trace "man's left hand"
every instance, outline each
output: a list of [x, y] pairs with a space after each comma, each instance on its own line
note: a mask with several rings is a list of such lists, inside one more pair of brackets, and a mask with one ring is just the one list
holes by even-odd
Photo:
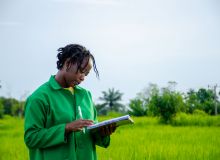
[[111, 124], [111, 125], [101, 127], [99, 131], [102, 137], [103, 136], [108, 136], [112, 134], [116, 129], [116, 125], [115, 124]]

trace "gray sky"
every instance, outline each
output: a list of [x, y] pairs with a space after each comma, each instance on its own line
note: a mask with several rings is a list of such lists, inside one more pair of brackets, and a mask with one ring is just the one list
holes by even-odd
[[123, 0], [39, 0], [35, 1], [29, 0], [0, 0], [0, 56], [1, 60], [0, 65], [0, 77], [2, 88], [0, 91], [0, 96], [11, 96], [19, 99], [26, 93], [31, 93], [40, 85], [48, 80], [51, 74], [57, 74], [56, 61], [57, 49], [71, 43], [78, 43], [87, 47], [95, 56], [100, 74], [100, 80], [96, 80], [94, 72], [90, 74], [82, 86], [90, 90], [93, 94], [93, 99], [97, 102], [98, 97], [102, 95], [101, 92], [113, 87], [124, 93], [123, 99], [126, 103], [151, 82], [156, 83], [161, 87], [165, 86], [168, 81], [177, 81], [177, 90], [184, 91], [190, 88], [198, 89], [200, 87], [207, 87], [208, 84], [212, 85], [220, 82], [219, 70], [220, 66], [220, 2], [216, 0]]

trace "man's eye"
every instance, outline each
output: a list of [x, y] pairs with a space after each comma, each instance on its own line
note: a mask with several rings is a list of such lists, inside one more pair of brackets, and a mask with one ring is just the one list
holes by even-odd
[[90, 72], [84, 72], [84, 73], [86, 77], [89, 73]]
[[85, 75], [86, 76], [90, 73], [88, 72], [86, 72]]
[[82, 74], [85, 74], [86, 77], [89, 73], [90, 72], [80, 70], [81, 75]]
[[85, 73], [87, 71], [84, 71], [80, 69], [79, 68], [80, 73]]

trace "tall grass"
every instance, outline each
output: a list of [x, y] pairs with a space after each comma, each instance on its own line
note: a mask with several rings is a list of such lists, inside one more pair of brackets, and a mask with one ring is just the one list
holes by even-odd
[[178, 113], [174, 119], [173, 119], [171, 123], [173, 124], [171, 125], [180, 126], [220, 126], [220, 116], [210, 116], [204, 113], [194, 114], [189, 115], [185, 113]]
[[[179, 126], [163, 125], [158, 123], [158, 119], [145, 117], [138, 118], [134, 117], [135, 124], [119, 127], [111, 137], [111, 145], [106, 149], [97, 147], [97, 149], [99, 160], [177, 160], [184, 160], [188, 159], [193, 160], [215, 160], [220, 158], [220, 127], [214, 126], [185, 126], [187, 127]], [[23, 141], [23, 119], [7, 117], [0, 121], [0, 160], [28, 160], [28, 151]], [[107, 119], [111, 117], [100, 117], [100, 120]]]
[[204, 127], [196, 126], [178, 127], [174, 127], [170, 125], [166, 125], [158, 124], [158, 120], [155, 118], [147, 118], [134, 118], [136, 124], [132, 126], [127, 126], [121, 127], [116, 130], [116, 133], [111, 136], [111, 144], [109, 148], [105, 150], [98, 148], [99, 156], [101, 160], [116, 160], [114, 159], [126, 160], [184, 160], [188, 159], [193, 160], [202, 159], [207, 160], [205, 159], [214, 160], [219, 159], [220, 155], [220, 141], [219, 137], [220, 133], [220, 127]]
[[27, 160], [28, 158], [28, 152], [23, 140], [23, 133], [24, 135], [23, 128], [23, 119], [19, 118], [13, 118], [9, 116], [4, 116], [4, 120], [0, 120], [0, 160]]

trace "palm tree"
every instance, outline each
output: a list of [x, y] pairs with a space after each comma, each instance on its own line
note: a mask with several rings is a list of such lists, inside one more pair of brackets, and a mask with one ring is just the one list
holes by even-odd
[[119, 90], [115, 90], [113, 87], [112, 89], [108, 89], [107, 93], [106, 91], [101, 92], [103, 93], [103, 96], [99, 98], [102, 102], [103, 101], [105, 102], [102, 104], [104, 107], [105, 108], [108, 110], [115, 111], [123, 111], [124, 107], [124, 105], [119, 102], [123, 99], [122, 98], [123, 93], [120, 93]]

